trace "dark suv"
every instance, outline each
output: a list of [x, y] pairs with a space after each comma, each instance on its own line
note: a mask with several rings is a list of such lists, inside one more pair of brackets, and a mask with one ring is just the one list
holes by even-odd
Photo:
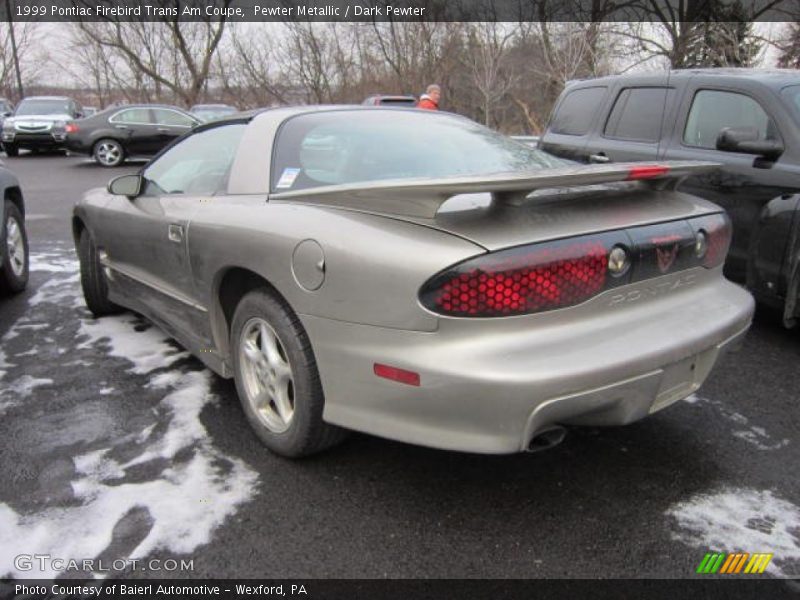
[[732, 246], [724, 269], [727, 276], [746, 285], [760, 302], [782, 310], [784, 326], [792, 327], [800, 315], [800, 214], [800, 72], [791, 70], [699, 69], [633, 76], [615, 76], [569, 83], [559, 98], [540, 144], [542, 149], [562, 157], [585, 162], [676, 160], [701, 160], [722, 163], [718, 171], [686, 179], [678, 189], [705, 198], [726, 208], [734, 225]]

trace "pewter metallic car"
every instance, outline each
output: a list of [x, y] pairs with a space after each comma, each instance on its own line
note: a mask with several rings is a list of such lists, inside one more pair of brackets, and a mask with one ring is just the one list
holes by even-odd
[[673, 189], [682, 177], [715, 168], [707, 163], [571, 165], [458, 116], [425, 111], [362, 107], [299, 107], [267, 110], [202, 125], [157, 156], [140, 174], [118, 177], [104, 190], [91, 191], [75, 208], [73, 224], [87, 306], [98, 317], [126, 307], [150, 317], [220, 376], [234, 379], [245, 413], [260, 439], [276, 453], [298, 457], [329, 447], [350, 429], [431, 447], [486, 453], [510, 453], [548, 446], [561, 438], [564, 425], [624, 425], [661, 409], [697, 390], [720, 355], [743, 335], [752, 320], [753, 302], [748, 292], [724, 279], [721, 269], [730, 241], [730, 221], [716, 205]]

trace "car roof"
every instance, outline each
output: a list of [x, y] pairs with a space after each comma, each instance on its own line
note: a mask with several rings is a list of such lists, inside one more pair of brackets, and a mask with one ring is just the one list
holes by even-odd
[[65, 96], [29, 96], [22, 99], [21, 102], [27, 100], [50, 100], [69, 101], [73, 100], [73, 98]]
[[[222, 116], [210, 123], [206, 124], [197, 129], [203, 129], [229, 122], [236, 122], [249, 121], [263, 114], [267, 114], [281, 118], [286, 119], [299, 115], [326, 112], [353, 111], [375, 111], [408, 113], [409, 109], [405, 107], [381, 105], [376, 106], [357, 104], [327, 104], [323, 105], [305, 105], [270, 107], [258, 108]], [[420, 115], [433, 115], [440, 114], [466, 118], [461, 115], [444, 111], [425, 111], [419, 110]]]
[[568, 82], [568, 86], [577, 86], [586, 87], [596, 83], [609, 83], [620, 80], [632, 83], [647, 84], [663, 84], [668, 80], [682, 80], [694, 77], [704, 77], [717, 79], [721, 82], [741, 80], [743, 78], [770, 87], [781, 88], [793, 83], [800, 83], [800, 72], [795, 69], [765, 69], [743, 68], [690, 68], [656, 72], [648, 72], [636, 74], [611, 75], [592, 79], [581, 79]]

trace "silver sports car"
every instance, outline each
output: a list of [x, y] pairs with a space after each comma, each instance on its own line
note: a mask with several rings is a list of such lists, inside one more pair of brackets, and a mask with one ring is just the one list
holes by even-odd
[[222, 377], [233, 378], [247, 418], [262, 441], [276, 453], [297, 458], [331, 446], [349, 429], [432, 447], [484, 453], [506, 453], [543, 448], [561, 440], [564, 425], [621, 425], [640, 419], [689, 395], [703, 382], [721, 353], [743, 335], [752, 320], [753, 302], [748, 292], [724, 279], [721, 268], [730, 242], [730, 222], [718, 206], [674, 190], [679, 180], [715, 168], [707, 163], [572, 165], [455, 115], [401, 109], [339, 106], [281, 108], [246, 114], [200, 126], [163, 151], [137, 175], [118, 176], [105, 190], [90, 191], [74, 210], [73, 225], [87, 307], [98, 317], [127, 307], [153, 320]]

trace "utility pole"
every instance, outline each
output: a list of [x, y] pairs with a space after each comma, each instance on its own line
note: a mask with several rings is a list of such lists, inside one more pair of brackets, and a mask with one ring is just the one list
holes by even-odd
[[24, 98], [24, 93], [19, 62], [18, 53], [13, 22], [13, 15], [11, 1], [9, 0], [5, 0], [6, 12], [8, 19], [12, 49], [12, 53], [16, 75], [19, 98], [20, 101]]

